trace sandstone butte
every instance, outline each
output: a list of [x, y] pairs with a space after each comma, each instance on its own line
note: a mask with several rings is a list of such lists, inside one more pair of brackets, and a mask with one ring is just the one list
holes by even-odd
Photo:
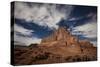
[[73, 62], [88, 61], [96, 61], [97, 59], [97, 47], [93, 46], [93, 44], [86, 40], [80, 40], [75, 36], [71, 35], [71, 33], [64, 27], [60, 27], [59, 29], [54, 31], [54, 33], [53, 33], [49, 36], [44, 38], [40, 44], [31, 44], [30, 46], [26, 47], [22, 47], [18, 46], [14, 48], [14, 64], [17, 65], [21, 65], [36, 64], [42, 64], [57, 63]]

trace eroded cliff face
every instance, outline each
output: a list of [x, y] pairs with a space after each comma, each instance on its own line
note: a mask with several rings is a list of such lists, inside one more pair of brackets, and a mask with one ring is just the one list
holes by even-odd
[[67, 45], [77, 44], [76, 43], [78, 42], [77, 38], [71, 35], [69, 31], [62, 27], [60, 28], [54, 32], [54, 33], [47, 37], [43, 39], [41, 44], [47, 43], [51, 42], [51, 43], [56, 41], [57, 42], [65, 42], [67, 47]]
[[54, 31], [54, 33], [53, 33], [49, 36], [43, 39], [42, 41], [43, 42], [41, 43], [46, 42], [59, 41], [63, 40], [64, 41], [68, 39], [71, 35], [70, 35], [69, 31], [68, 31], [64, 28], [63, 27], [59, 28], [59, 29]]
[[55, 33], [53, 33], [49, 36], [43, 39], [40, 45], [41, 46], [46, 46], [47, 47], [54, 46], [58, 47], [56, 46], [65, 46], [67, 50], [68, 48], [70, 51], [77, 52], [82, 52], [83, 50], [83, 48], [87, 48], [92, 47], [90, 48], [94, 47], [93, 44], [92, 45], [89, 41], [85, 40], [80, 40], [76, 37], [72, 35], [71, 34], [68, 30], [65, 29], [67, 28], [61, 27], [57, 30], [53, 32]]
[[55, 46], [55, 47], [60, 46], [58, 47], [64, 46], [64, 49], [69, 49], [71, 51], [77, 52], [81, 52], [80, 44], [79, 44], [78, 40], [75, 36], [71, 35], [71, 33], [69, 31], [62, 27], [59, 28], [59, 29], [54, 32], [54, 33], [47, 37], [43, 39], [41, 44], [39, 45], [42, 46], [48, 46], [46, 47]]
[[14, 57], [15, 62], [13, 62], [17, 65], [30, 64], [39, 64], [54, 63], [70, 62], [79, 61], [92, 61], [97, 60], [97, 48], [92, 45], [94, 44], [92, 44], [88, 41], [84, 40], [80, 40], [74, 36], [72, 35], [71, 34], [69, 31], [62, 27], [60, 28], [59, 29], [54, 31], [54, 33], [53, 33], [49, 36], [43, 39], [41, 43], [42, 44], [32, 44], [28, 47], [16, 47], [14, 51], [15, 59]]

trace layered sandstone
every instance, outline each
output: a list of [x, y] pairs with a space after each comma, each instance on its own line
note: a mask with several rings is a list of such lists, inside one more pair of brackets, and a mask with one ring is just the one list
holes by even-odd
[[19, 46], [14, 48], [14, 61], [15, 65], [21, 65], [25, 64], [23, 65], [30, 64], [39, 64], [54, 63], [72, 62], [79, 61], [93, 61], [97, 60], [97, 47], [94, 47], [93, 44], [92, 44], [88, 41], [84, 40], [80, 40], [76, 37], [72, 35], [71, 34], [66, 28], [60, 27], [59, 29], [54, 31], [54, 33], [53, 33], [49, 36], [43, 39], [41, 43], [42, 44], [31, 44], [30, 46], [26, 47], [21, 47]]

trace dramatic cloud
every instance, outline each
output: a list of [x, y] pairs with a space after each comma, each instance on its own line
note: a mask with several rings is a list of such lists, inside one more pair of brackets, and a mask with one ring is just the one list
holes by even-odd
[[34, 45], [34, 43], [37, 44], [35, 43], [39, 44], [41, 41], [41, 39], [34, 37], [28, 37], [18, 36], [15, 32], [14, 37], [14, 45], [17, 45], [28, 46], [33, 43]]
[[95, 47], [97, 44], [97, 14], [94, 12], [89, 12], [89, 13], [83, 16], [79, 17], [73, 17], [68, 20], [71, 21], [75, 22], [75, 26], [74, 24], [72, 28], [72, 33], [73, 35], [77, 35], [78, 37], [82, 39], [86, 39], [90, 41], [90, 42], [94, 44]]
[[56, 30], [59, 26], [58, 27], [57, 22], [58, 24], [61, 19], [68, 19], [69, 15], [71, 12], [73, 8], [72, 6], [64, 5], [50, 4], [44, 4], [38, 3], [40, 4], [36, 3], [32, 3], [28, 4], [30, 3], [20, 2], [15, 2], [15, 13], [14, 11], [15, 18], [19, 19], [23, 19], [27, 21], [27, 22], [30, 21], [35, 21], [32, 23], [35, 23], [42, 26], [48, 26], [50, 28], [56, 28]]
[[91, 43], [96, 44], [97, 36], [97, 18], [96, 7], [84, 6], [77, 6], [65, 5], [59, 4], [61, 5], [55, 4], [37, 3], [21, 2], [15, 2], [14, 9], [15, 9], [14, 12], [15, 23], [14, 26], [14, 41], [15, 45], [25, 45], [27, 46], [31, 44], [32, 43], [40, 43], [43, 37], [46, 37], [50, 32], [51, 34], [52, 30], [60, 28], [58, 27], [61, 26], [65, 26], [69, 28], [71, 29], [69, 29], [73, 35], [81, 36], [83, 38], [81, 39], [86, 39], [90, 40]]
[[79, 31], [84, 35], [86, 36], [84, 37], [93, 38], [97, 36], [97, 34], [96, 36], [97, 32], [97, 24], [95, 23], [89, 23], [79, 26], [75, 27], [74, 30], [75, 31]]
[[41, 41], [41, 39], [34, 36], [33, 35], [32, 33], [35, 31], [27, 29], [26, 29], [23, 27], [16, 24], [14, 24], [14, 44], [16, 45], [20, 45], [27, 46], [31, 44], [32, 43], [40, 43]]
[[[72, 22], [77, 21], [79, 21], [76, 23], [79, 23], [80, 20], [80, 23], [85, 23], [91, 22], [92, 19], [92, 22], [97, 22], [97, 14], [92, 12], [91, 12], [89, 13], [88, 14], [84, 16], [75, 17], [71, 17], [67, 20], [70, 21], [74, 21]], [[82, 22], [82, 20], [83, 20], [83, 21]], [[87, 22], [87, 21], [88, 21], [89, 22]]]
[[[82, 23], [82, 24], [80, 24], [79, 26], [75, 26], [73, 31], [75, 32], [78, 31], [79, 34], [82, 34], [85, 35], [85, 37], [88, 37], [88, 38], [93, 38], [97, 36], [97, 15], [95, 13], [89, 13], [89, 14], [87, 14], [87, 15], [79, 18], [73, 18], [69, 20], [77, 20], [77, 19], [81, 19], [81, 18], [88, 18], [88, 19], [84, 19], [86, 21], [82, 22], [80, 21], [80, 23]], [[77, 22], [78, 23], [78, 22]], [[84, 23], [84, 24], [83, 24]]]
[[17, 32], [24, 35], [32, 35], [32, 31], [33, 32], [35, 31], [26, 29], [23, 27], [16, 24], [14, 24], [14, 32]]
[[[84, 38], [92, 40], [90, 39], [94, 39], [97, 38], [97, 23], [95, 22], [90, 22], [92, 23], [88, 23], [80, 26], [75, 27], [72, 33], [74, 35], [82, 35]], [[94, 44], [95, 43], [96, 45], [96, 40], [95, 42], [93, 41], [90, 42]]]

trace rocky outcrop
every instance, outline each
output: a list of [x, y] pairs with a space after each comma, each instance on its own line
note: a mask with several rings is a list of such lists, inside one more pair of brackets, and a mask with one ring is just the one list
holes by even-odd
[[93, 44], [86, 40], [80, 40], [79, 43], [81, 48], [84, 48], [93, 47]]
[[49, 36], [43, 39], [41, 43], [39, 44], [31, 44], [30, 46], [26, 47], [15, 47], [14, 50], [14, 61], [15, 65], [20, 65], [35, 64], [39, 64], [54, 63], [72, 62], [87, 61], [93, 61], [97, 60], [97, 47], [94, 47], [93, 44], [92, 44], [88, 41], [84, 40], [80, 40], [75, 37], [76, 36], [71, 35], [71, 33], [67, 30], [66, 29], [66, 28], [61, 27]]
[[75, 44], [75, 46], [78, 42], [77, 43], [77, 38], [71, 35], [69, 31], [62, 27], [59, 28], [59, 29], [54, 32], [54, 33], [47, 37], [42, 40], [41, 44], [48, 43], [50, 43], [48, 45], [51, 43], [57, 41], [55, 42], [59, 43], [62, 42], [60, 43], [65, 42], [67, 47], [67, 45], [69, 45]]
[[67, 49], [68, 49], [75, 52], [80, 52], [81, 50], [80, 46], [78, 42], [78, 40], [75, 36], [71, 35], [71, 33], [67, 30], [65, 29], [67, 28], [61, 27], [59, 29], [54, 32], [54, 33], [47, 37], [43, 39], [41, 44], [39, 45], [42, 46], [49, 46], [47, 47], [53, 46], [57, 46], [55, 47], [59, 46], [62, 47], [60, 46], [65, 46], [66, 48]]

